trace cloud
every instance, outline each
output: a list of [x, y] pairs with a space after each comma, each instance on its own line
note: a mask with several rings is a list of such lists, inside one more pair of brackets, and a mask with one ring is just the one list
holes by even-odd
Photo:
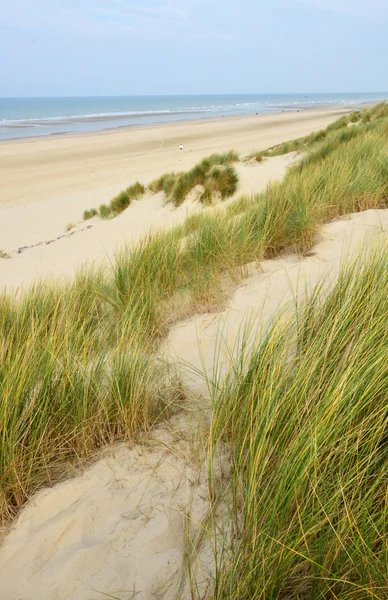
[[214, 1], [198, 0], [85, 0], [81, 3], [77, 0], [68, 0], [64, 9], [62, 0], [21, 0], [8, 4], [2, 12], [2, 27], [11, 27], [20, 31], [59, 32], [69, 36], [79, 34], [114, 37], [120, 35], [140, 38], [207, 39], [237, 41], [239, 37], [226, 30], [206, 26], [206, 10]]
[[298, 0], [298, 1], [310, 6], [336, 12], [339, 12], [353, 15], [374, 18], [388, 18], [388, 0]]
[[131, 31], [135, 35], [146, 37], [150, 35], [161, 37], [175, 37], [227, 40], [239, 40], [238, 36], [226, 31], [206, 27], [198, 17], [201, 13], [198, 9], [202, 7], [202, 15], [206, 14], [206, 5], [204, 0], [159, 0], [143, 0], [141, 4], [133, 0], [110, 0], [98, 6], [95, 10], [96, 14], [105, 17], [106, 23], [125, 31]]

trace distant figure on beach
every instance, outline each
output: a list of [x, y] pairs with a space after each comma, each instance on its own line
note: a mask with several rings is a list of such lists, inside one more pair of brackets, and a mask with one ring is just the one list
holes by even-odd
[[183, 151], [183, 146], [181, 143], [180, 147], [180, 151]]

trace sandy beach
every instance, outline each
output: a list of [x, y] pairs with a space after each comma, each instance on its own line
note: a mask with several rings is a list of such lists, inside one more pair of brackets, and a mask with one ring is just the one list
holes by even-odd
[[[85, 198], [86, 207], [102, 201], [135, 179], [148, 181], [165, 172], [190, 167], [205, 155], [234, 149], [239, 152], [246, 153], [266, 148], [286, 140], [306, 135], [312, 131], [322, 128], [343, 114], [350, 112], [350, 108], [323, 109], [284, 113], [268, 116], [237, 117], [162, 125], [150, 127], [115, 130], [100, 133], [72, 135], [0, 142], [0, 174], [3, 190], [0, 202], [0, 209], [50, 200], [56, 202], [68, 194], [68, 199], [77, 195], [79, 201], [84, 201], [83, 194], [90, 194], [90, 198]], [[183, 156], [178, 152], [181, 143], [185, 146]]]
[[[244, 155], [270, 147], [286, 140], [303, 136], [324, 127], [343, 114], [349, 112], [349, 107], [277, 114], [270, 116], [237, 117], [133, 129], [125, 129], [93, 134], [1, 142], [0, 147], [0, 174], [3, 191], [0, 201], [0, 248], [12, 257], [8, 260], [2, 260], [0, 264], [0, 288], [20, 287], [44, 276], [70, 275], [86, 261], [103, 259], [125, 243], [132, 243], [152, 229], [170, 226], [183, 220], [190, 211], [199, 209], [195, 204], [185, 203], [177, 210], [164, 205], [161, 195], [147, 196], [111, 221], [102, 221], [96, 218], [89, 222], [82, 222], [83, 211], [108, 201], [122, 189], [137, 180], [147, 183], [166, 172], [186, 170], [211, 153], [233, 149]], [[238, 165], [240, 185], [236, 195], [248, 194], [262, 191], [268, 183], [282, 176], [289, 163], [287, 157], [275, 157], [256, 167]], [[71, 234], [63, 237], [68, 223], [76, 224]], [[38, 244], [37, 247], [19, 253], [17, 249]], [[183, 152], [178, 151], [182, 142]]]

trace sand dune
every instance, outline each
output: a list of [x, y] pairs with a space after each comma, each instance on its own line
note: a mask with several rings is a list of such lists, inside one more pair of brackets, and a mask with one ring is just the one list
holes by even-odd
[[[171, 204], [165, 205], [163, 194], [152, 195], [148, 193], [141, 199], [135, 202], [119, 216], [109, 221], [103, 221], [97, 217], [87, 222], [81, 221], [83, 209], [98, 205], [95, 198], [89, 194], [85, 196], [65, 196], [54, 203], [50, 201], [37, 202], [26, 206], [18, 206], [1, 210], [0, 232], [1, 248], [11, 255], [11, 259], [0, 261], [0, 288], [25, 286], [40, 278], [51, 276], [71, 275], [86, 262], [104, 260], [125, 244], [133, 244], [152, 230], [167, 228], [184, 221], [187, 215], [204, 209], [198, 202], [185, 201], [177, 210]], [[288, 166], [294, 162], [295, 154], [275, 157], [253, 165], [242, 163], [235, 165], [241, 180], [236, 195], [257, 193], [265, 189], [268, 183], [282, 177]], [[78, 225], [65, 235], [65, 227], [70, 221]], [[108, 195], [105, 189], [104, 202], [118, 192], [118, 188]], [[34, 248], [24, 248], [36, 244]]]
[[[327, 279], [334, 282], [338, 276], [342, 264], [353, 257], [364, 245], [366, 249], [380, 240], [387, 243], [388, 219], [388, 210], [370, 210], [352, 215], [345, 219], [329, 223], [323, 226], [320, 233], [320, 239], [309, 256], [301, 258], [295, 255], [290, 255], [274, 260], [261, 261], [259, 268], [251, 264], [251, 275], [243, 286], [238, 289], [230, 301], [226, 310], [221, 313], [199, 315], [176, 325], [171, 331], [163, 349], [174, 360], [180, 361], [191, 366], [190, 371], [184, 370], [186, 374], [185, 383], [194, 393], [206, 395], [207, 391], [205, 381], [195, 370], [205, 371], [210, 379], [223, 375], [229, 371], [232, 357], [240, 353], [242, 340], [241, 333], [246, 329], [251, 337], [256, 337], [258, 331], [270, 321], [276, 311], [312, 289], [319, 282]], [[224, 349], [224, 353], [216, 356], [215, 351], [219, 343]]]
[[[0, 585], [3, 597], [9, 600], [68, 600], [103, 599], [103, 593], [125, 600], [135, 597], [141, 600], [185, 600], [191, 598], [189, 582], [182, 577], [187, 539], [199, 540], [209, 508], [208, 492], [204, 467], [193, 466], [193, 446], [188, 442], [206, 413], [201, 404], [190, 403], [190, 410], [157, 430], [152, 443], [130, 449], [122, 445], [109, 452], [80, 476], [37, 494], [21, 513], [0, 551]], [[387, 244], [388, 210], [369, 210], [326, 225], [322, 228], [320, 239], [310, 256], [301, 258], [294, 256], [263, 262], [260, 269], [252, 268], [252, 274], [236, 292], [223, 313], [198, 316], [178, 325], [171, 331], [163, 351], [206, 372], [211, 376], [215, 366], [215, 351], [221, 332], [228, 347], [238, 351], [238, 333], [248, 320], [256, 326], [250, 330], [256, 332], [267, 323], [279, 305], [287, 303], [297, 294], [310, 290], [324, 277], [334, 282], [338, 276], [342, 262], [363, 247], [367, 249], [379, 242]], [[197, 564], [200, 589], [204, 590], [214, 568], [210, 541], [206, 540], [199, 553]], [[203, 378], [187, 370], [185, 365], [182, 369], [188, 386], [196, 396], [207, 393]], [[217, 466], [223, 474], [228, 468], [225, 457]], [[229, 356], [220, 356], [224, 371], [228, 369]]]

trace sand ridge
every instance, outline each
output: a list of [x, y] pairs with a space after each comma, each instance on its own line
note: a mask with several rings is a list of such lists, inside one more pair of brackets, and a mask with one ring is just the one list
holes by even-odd
[[[213, 538], [208, 536], [207, 517], [211, 509], [206, 474], [207, 464], [201, 462], [190, 441], [190, 433], [199, 429], [198, 422], [206, 415], [208, 403], [188, 402], [193, 413], [184, 412], [159, 428], [154, 435], [154, 446], [144, 445], [131, 449], [122, 444], [110, 451], [81, 475], [37, 494], [22, 511], [0, 550], [0, 586], [5, 600], [87, 600], [102, 600], [107, 593], [120, 600], [129, 600], [134, 597], [143, 600], [191, 600], [190, 581], [182, 577], [189, 523], [189, 539], [198, 539], [196, 569], [200, 594], [210, 593], [215, 564], [212, 550]], [[182, 375], [194, 399], [207, 394], [204, 376], [193, 375], [193, 368], [203, 369], [211, 379], [216, 365], [215, 358], [221, 332], [226, 347], [239, 351], [239, 334], [248, 320], [256, 326], [250, 330], [253, 336], [267, 324], [277, 309], [305, 291], [310, 292], [321, 279], [335, 283], [344, 260], [352, 258], [355, 253], [388, 242], [388, 210], [369, 210], [323, 225], [318, 243], [307, 257], [288, 256], [263, 262], [260, 269], [252, 267], [251, 274], [235, 292], [226, 310], [221, 313], [200, 315], [174, 326], [161, 352], [181, 362]], [[220, 353], [218, 371], [225, 374], [230, 366], [230, 355]], [[220, 478], [228, 475], [228, 462], [225, 454], [216, 465]], [[181, 438], [174, 444], [177, 431]]]
[[[26, 286], [36, 280], [46, 277], [72, 276], [86, 262], [109, 262], [116, 251], [126, 244], [132, 245], [152, 231], [170, 228], [184, 221], [189, 214], [203, 210], [202, 205], [189, 199], [177, 208], [165, 203], [164, 195], [147, 192], [143, 198], [134, 202], [116, 218], [106, 221], [96, 217], [86, 222], [81, 220], [84, 208], [91, 208], [99, 205], [95, 196], [90, 194], [81, 198], [77, 196], [65, 196], [56, 202], [46, 201], [38, 202], [25, 207], [17, 206], [0, 211], [0, 247], [12, 257], [0, 262], [0, 289], [5, 287], [9, 289], [21, 286]], [[235, 165], [240, 181], [237, 192], [228, 202], [241, 195], [257, 193], [264, 190], [270, 182], [280, 179], [288, 168], [296, 159], [296, 153], [288, 155], [271, 158], [253, 166], [242, 162]], [[105, 188], [101, 193], [101, 202], [111, 198], [114, 194], [107, 195]], [[70, 222], [75, 223], [75, 227], [66, 234], [65, 227]]]
[[[377, 243], [388, 243], [388, 210], [381, 209], [367, 211], [350, 215], [346, 218], [328, 223], [322, 226], [317, 243], [308, 256], [286, 255], [277, 259], [262, 261], [259, 266], [253, 264], [248, 266], [249, 277], [236, 291], [223, 312], [197, 315], [174, 326], [171, 330], [162, 350], [171, 360], [191, 365], [189, 370], [182, 368], [185, 375], [185, 384], [193, 393], [207, 395], [207, 386], [205, 378], [198, 374], [205, 370], [207, 378], [221, 380], [229, 371], [234, 357], [238, 356], [244, 343], [249, 345], [282, 307], [290, 306], [305, 293], [309, 294], [320, 281], [335, 282], [344, 263], [355, 257], [363, 247], [366, 251]], [[251, 332], [244, 337], [244, 332]]]

